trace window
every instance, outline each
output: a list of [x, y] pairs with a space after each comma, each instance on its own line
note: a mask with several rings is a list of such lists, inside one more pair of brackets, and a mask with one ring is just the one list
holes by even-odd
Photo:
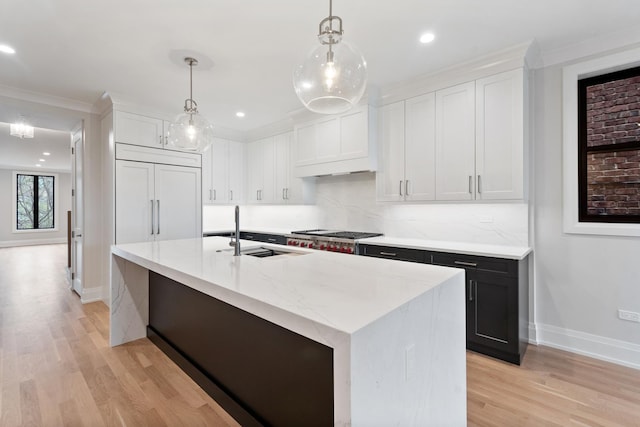
[[579, 222], [633, 223], [640, 223], [640, 67], [627, 69], [578, 80], [578, 188]]
[[26, 230], [50, 230], [55, 229], [55, 175], [39, 175], [24, 173], [15, 173], [16, 214], [15, 227], [17, 231]]

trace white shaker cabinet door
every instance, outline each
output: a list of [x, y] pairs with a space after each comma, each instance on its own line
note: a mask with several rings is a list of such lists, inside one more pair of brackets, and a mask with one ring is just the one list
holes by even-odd
[[291, 152], [290, 133], [278, 134], [274, 137], [275, 153], [275, 176], [276, 180], [275, 193], [275, 202], [285, 204], [288, 202], [288, 194], [290, 191], [290, 176], [291, 174], [290, 159]]
[[212, 150], [210, 146], [209, 149], [205, 150], [202, 154], [202, 166], [201, 170], [202, 182], [202, 201], [204, 205], [213, 204], [213, 192], [212, 173], [213, 169], [212, 162]]
[[378, 142], [380, 167], [376, 174], [376, 179], [377, 199], [381, 201], [398, 201], [403, 200], [404, 191], [405, 133], [405, 102], [401, 101], [381, 107], [378, 111]]
[[195, 168], [156, 164], [155, 169], [155, 194], [156, 204], [155, 208], [156, 222], [156, 240], [166, 240], [202, 237], [201, 168]]
[[163, 120], [136, 114], [116, 110], [115, 115], [114, 132], [115, 142], [122, 143], [159, 148], [165, 147], [165, 140], [163, 130]]
[[155, 239], [155, 214], [154, 177], [154, 165], [149, 163], [121, 160], [117, 160], [116, 164], [115, 201], [115, 243], [118, 244], [149, 241]]
[[215, 138], [210, 148], [212, 159], [212, 190], [210, 196], [213, 204], [223, 204], [227, 203], [229, 198], [228, 191], [229, 167], [229, 152], [228, 154], [229, 141]]
[[277, 198], [276, 189], [276, 151], [275, 142], [273, 137], [269, 137], [261, 140], [262, 147], [263, 175], [263, 181], [261, 198], [260, 203], [269, 203], [280, 202], [280, 198]]
[[475, 81], [436, 91], [436, 200], [474, 200], [475, 194]]
[[476, 183], [477, 199], [490, 200], [523, 199], [523, 170], [524, 166], [523, 153], [524, 142], [523, 113], [524, 100], [523, 77], [523, 70], [519, 69], [476, 80]]
[[436, 131], [435, 126], [435, 93], [428, 94], [407, 100], [405, 107], [405, 182], [405, 200], [426, 201], [435, 200], [436, 183], [435, 142]]
[[228, 167], [229, 171], [228, 178], [228, 199], [229, 203], [234, 204], [241, 203], [243, 197], [244, 171], [244, 144], [236, 141], [228, 141], [229, 145], [228, 148], [229, 158]]

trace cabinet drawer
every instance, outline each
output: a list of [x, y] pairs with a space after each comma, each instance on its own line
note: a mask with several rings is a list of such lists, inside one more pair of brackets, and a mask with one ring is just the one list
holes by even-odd
[[286, 237], [282, 235], [261, 233], [245, 232], [240, 231], [240, 238], [244, 240], [248, 240], [259, 241], [267, 243], [271, 243], [275, 244], [286, 245]]
[[358, 254], [366, 256], [412, 262], [423, 263], [429, 263], [430, 259], [430, 253], [426, 251], [417, 249], [403, 248], [373, 245], [359, 244], [358, 247]]
[[462, 268], [469, 268], [497, 273], [503, 274], [509, 277], [518, 277], [518, 261], [507, 259], [468, 255], [448, 253], [433, 252], [433, 264]]

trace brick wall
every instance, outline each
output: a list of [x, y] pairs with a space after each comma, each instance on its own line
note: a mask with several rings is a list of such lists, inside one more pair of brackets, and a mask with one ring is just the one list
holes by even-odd
[[628, 78], [587, 87], [587, 147], [598, 147], [612, 144], [611, 151], [587, 153], [587, 210], [589, 215], [640, 215], [640, 150], [616, 151], [615, 144], [640, 142], [640, 76]]

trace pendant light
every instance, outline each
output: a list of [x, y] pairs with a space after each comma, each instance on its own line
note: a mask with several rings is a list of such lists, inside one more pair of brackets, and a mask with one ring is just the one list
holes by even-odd
[[178, 115], [174, 121], [169, 125], [168, 136], [168, 141], [169, 145], [179, 149], [194, 151], [202, 151], [208, 148], [213, 139], [213, 130], [211, 124], [202, 116], [198, 113], [197, 104], [193, 99], [192, 92], [192, 70], [198, 63], [197, 59], [191, 57], [187, 57], [183, 60], [189, 65], [190, 73], [190, 97], [185, 100], [184, 112]]
[[305, 107], [311, 111], [324, 114], [333, 114], [345, 112], [358, 103], [364, 92], [367, 78], [366, 61], [356, 48], [342, 40], [343, 31], [341, 18], [332, 14], [332, 0], [329, 1], [329, 16], [320, 22], [318, 38], [320, 45], [313, 49], [299, 65], [293, 71], [293, 83], [296, 94]]

